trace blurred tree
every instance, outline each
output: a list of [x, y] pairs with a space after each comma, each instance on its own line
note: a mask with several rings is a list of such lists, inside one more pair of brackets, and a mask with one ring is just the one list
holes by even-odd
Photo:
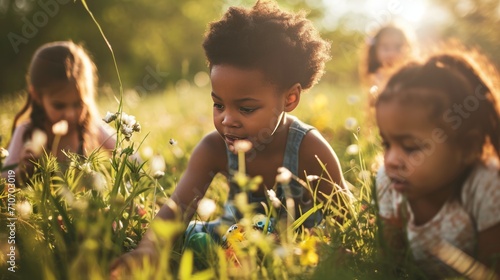
[[452, 20], [449, 25], [442, 29], [442, 38], [457, 38], [462, 41], [465, 45], [470, 46], [478, 47], [496, 64], [497, 68], [500, 66], [500, 55], [497, 54], [500, 47], [500, 32], [497, 31], [500, 24], [500, 1], [496, 0], [462, 0], [458, 1], [436, 0], [435, 2], [445, 8], [451, 16]]

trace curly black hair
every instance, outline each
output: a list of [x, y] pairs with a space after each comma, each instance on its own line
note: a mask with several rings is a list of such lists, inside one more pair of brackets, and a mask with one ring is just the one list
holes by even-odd
[[203, 45], [210, 69], [214, 65], [226, 64], [246, 69], [259, 69], [269, 81], [282, 89], [286, 89], [298, 82], [304, 90], [311, 88], [319, 80], [323, 73], [325, 64], [330, 58], [330, 44], [321, 38], [310, 20], [306, 19], [305, 12], [292, 13], [281, 10], [274, 2], [264, 1], [259, 1], [250, 9], [238, 7], [230, 7], [220, 20], [211, 23], [205, 37]]

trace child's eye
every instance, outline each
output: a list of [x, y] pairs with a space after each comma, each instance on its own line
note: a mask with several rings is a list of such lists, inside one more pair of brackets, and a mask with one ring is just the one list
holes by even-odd
[[388, 142], [386, 141], [382, 141], [381, 146], [382, 144], [383, 149], [385, 150], [389, 149], [390, 146]]
[[213, 106], [215, 109], [221, 110], [225, 107], [223, 105], [216, 103], [214, 103]]
[[63, 110], [65, 108], [65, 104], [58, 103], [54, 103], [56, 104], [53, 104], [54, 109], [59, 110]]
[[240, 110], [242, 113], [246, 113], [246, 114], [254, 112], [256, 110], [255, 108], [251, 108], [241, 107]]
[[420, 150], [422, 148], [419, 146], [404, 146], [402, 147], [405, 152], [409, 154]]

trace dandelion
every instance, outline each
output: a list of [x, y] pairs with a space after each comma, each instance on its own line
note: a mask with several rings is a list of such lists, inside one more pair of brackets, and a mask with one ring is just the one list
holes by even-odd
[[7, 150], [2, 147], [0, 147], [0, 159], [4, 159], [9, 156], [9, 154], [8, 150]]
[[346, 149], [346, 153], [349, 155], [357, 155], [359, 152], [359, 146], [356, 144], [353, 144], [349, 145]]
[[102, 173], [98, 172], [93, 172], [92, 175], [92, 185], [93, 189], [101, 193], [105, 191], [107, 187], [107, 182], [106, 178]]
[[47, 142], [47, 135], [42, 131], [43, 130], [35, 129], [32, 134], [32, 138], [25, 143], [25, 148], [33, 153], [34, 156], [38, 156], [42, 153], [43, 149]]
[[276, 177], [276, 182], [283, 184], [289, 184], [292, 178], [292, 174], [287, 168], [283, 167], [279, 167], [278, 170], [278, 174]]
[[164, 177], [165, 174], [166, 173], [160, 170], [158, 170], [153, 173], [153, 178], [155, 179], [159, 179], [163, 177]]
[[151, 171], [153, 174], [157, 172], [158, 171], [162, 171], [163, 173], [166, 169], [166, 166], [164, 158], [160, 155], [156, 155], [152, 157], [150, 163], [151, 161]]
[[209, 219], [215, 212], [217, 207], [215, 202], [212, 199], [204, 198], [202, 199], [201, 199], [198, 205], [197, 212], [201, 220], [205, 221]]
[[109, 123], [117, 119], [117, 115], [116, 113], [112, 113], [108, 111], [105, 116], [102, 120], [107, 123]]
[[281, 206], [281, 202], [277, 197], [275, 191], [271, 189], [272, 190], [267, 190], [268, 195], [271, 202], [273, 206], [273, 207], [278, 208]]
[[306, 177], [307, 181], [312, 182], [317, 180], [321, 178], [320, 177], [316, 175], [309, 175]]
[[19, 216], [23, 219], [28, 219], [32, 213], [33, 209], [31, 204], [26, 200], [24, 200], [17, 203], [16, 204], [15, 208]]
[[358, 124], [357, 119], [353, 117], [348, 117], [350, 118], [347, 118], [344, 125], [347, 130], [353, 130]]
[[53, 125], [52, 127], [52, 131], [54, 134], [55, 135], [59, 136], [63, 136], [67, 134], [68, 130], [68, 122], [65, 120], [61, 120]]
[[248, 140], [236, 140], [234, 143], [234, 148], [236, 152], [241, 152], [245, 153], [249, 151], [252, 147], [252, 143]]

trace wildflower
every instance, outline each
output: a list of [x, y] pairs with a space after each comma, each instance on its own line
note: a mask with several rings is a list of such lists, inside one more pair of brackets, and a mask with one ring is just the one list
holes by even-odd
[[356, 127], [358, 123], [356, 119], [357, 118], [352, 117], [348, 117], [350, 118], [347, 118], [344, 125], [346, 129], [351, 130], [352, 130]]
[[252, 143], [248, 140], [236, 140], [234, 143], [234, 148], [236, 152], [240, 152], [240, 151], [244, 153], [248, 152], [252, 147]]
[[112, 113], [108, 111], [106, 114], [106, 115], [102, 120], [107, 123], [109, 123], [117, 119], [117, 115], [116, 113]]
[[214, 213], [216, 210], [216, 204], [213, 199], [204, 198], [202, 199], [201, 199], [198, 205], [197, 212], [197, 213], [200, 217], [201, 220], [205, 221], [209, 219]]
[[9, 154], [8, 150], [7, 150], [2, 147], [0, 147], [0, 159], [4, 159], [9, 156]]
[[152, 157], [150, 163], [151, 161], [151, 170], [153, 174], [157, 172], [157, 171], [161, 171], [164, 172], [166, 168], [166, 166], [164, 158], [160, 155], [156, 155]]
[[92, 165], [88, 162], [84, 163], [78, 168], [82, 171], [87, 174], [90, 174], [92, 171], [91, 166]]
[[33, 210], [32, 206], [27, 200], [23, 200], [23, 201], [18, 202], [15, 207], [16, 210], [19, 216], [23, 219], [28, 219], [32, 213], [32, 209]]
[[37, 156], [41, 154], [43, 150], [43, 147], [46, 145], [47, 141], [47, 135], [42, 130], [36, 129], [35, 129], [32, 134], [31, 139], [26, 142], [25, 144], [25, 148], [29, 150], [33, 153], [34, 156]]
[[147, 146], [142, 149], [142, 154], [145, 159], [147, 159], [152, 158], [154, 154], [154, 150], [149, 146]]
[[306, 177], [307, 181], [311, 182], [317, 180], [321, 179], [320, 178], [319, 176], [315, 175], [309, 175]]
[[146, 211], [144, 206], [142, 205], [138, 205], [137, 208], [137, 212], [140, 217], [144, 217], [147, 213], [147, 211]]
[[273, 206], [273, 207], [278, 208], [281, 206], [281, 202], [277, 197], [275, 191], [271, 189], [272, 190], [267, 190], [268, 195], [271, 202]]
[[120, 120], [121, 122], [121, 131], [124, 136], [126, 140], [130, 141], [130, 137], [131, 138], [134, 131], [136, 132], [140, 132], [141, 128], [140, 124], [136, 121], [135, 116], [129, 115], [123, 112], [122, 111]]
[[313, 237], [311, 237], [306, 240], [300, 243], [299, 247], [300, 257], [300, 264], [304, 266], [313, 266], [317, 264], [319, 259], [319, 257], [317, 253], [316, 252], [316, 239]]
[[376, 95], [377, 94], [379, 89], [378, 86], [375, 85], [373, 86], [369, 89], [369, 93], [372, 95]]
[[98, 172], [92, 172], [92, 186], [96, 191], [101, 192], [105, 191], [107, 186], [107, 181], [105, 177], [102, 173]]
[[121, 229], [123, 228], [123, 224], [121, 220], [119, 220], [118, 223], [115, 221], [113, 221], [112, 226], [113, 231], [116, 232], [116, 231]]
[[154, 172], [153, 177], [155, 179], [159, 179], [163, 177], [164, 177], [165, 173], [164, 171], [158, 170]]
[[169, 142], [170, 145], [176, 145], [177, 143], [177, 141], [173, 139], [170, 139]]
[[346, 149], [346, 153], [349, 155], [357, 155], [359, 152], [359, 148], [357, 144], [353, 144], [349, 145]]
[[55, 135], [60, 136], [66, 135], [68, 131], [68, 122], [65, 120], [61, 120], [53, 125], [52, 127], [52, 131]]
[[276, 182], [283, 184], [289, 184], [292, 178], [292, 174], [287, 168], [283, 167], [279, 167], [278, 170], [278, 174], [276, 177]]

